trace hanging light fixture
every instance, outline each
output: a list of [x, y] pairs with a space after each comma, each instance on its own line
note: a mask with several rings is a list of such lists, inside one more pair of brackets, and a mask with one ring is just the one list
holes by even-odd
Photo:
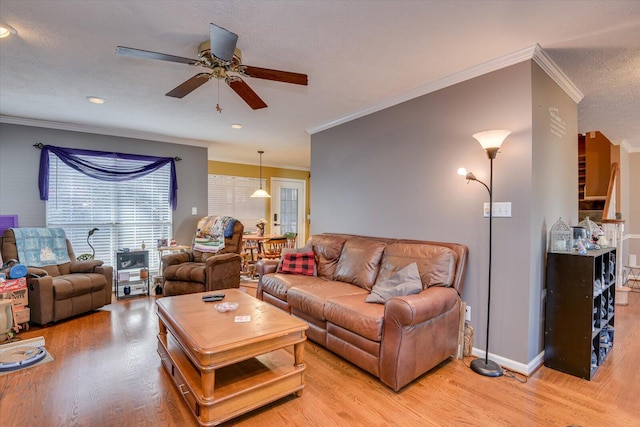
[[250, 197], [264, 198], [268, 198], [272, 197], [262, 188], [262, 154], [265, 152], [261, 150], [258, 152], [260, 156], [260, 186]]

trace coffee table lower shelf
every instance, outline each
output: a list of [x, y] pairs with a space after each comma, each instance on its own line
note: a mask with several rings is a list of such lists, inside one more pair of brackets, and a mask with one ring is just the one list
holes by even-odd
[[291, 394], [301, 395], [304, 387], [304, 375], [305, 365], [295, 366], [294, 355], [285, 349], [277, 350], [215, 370], [215, 382], [212, 398], [204, 398], [212, 395], [211, 391], [202, 390], [201, 373], [185, 354], [171, 333], [158, 335], [158, 352], [164, 367], [177, 387], [194, 416], [202, 426], [216, 425]]

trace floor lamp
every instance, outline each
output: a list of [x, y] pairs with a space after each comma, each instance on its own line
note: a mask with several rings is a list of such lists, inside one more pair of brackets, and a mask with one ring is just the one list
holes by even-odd
[[492, 281], [492, 233], [493, 211], [493, 162], [503, 141], [511, 132], [507, 130], [492, 130], [474, 134], [473, 136], [481, 145], [487, 154], [490, 161], [490, 181], [488, 186], [483, 182], [477, 179], [472, 172], [468, 172], [463, 168], [458, 169], [458, 173], [466, 177], [467, 181], [476, 181], [483, 185], [487, 190], [490, 198], [489, 207], [489, 229], [488, 284], [487, 313], [485, 359], [477, 358], [471, 362], [471, 369], [478, 374], [491, 377], [497, 377], [503, 374], [502, 368], [496, 362], [489, 360], [489, 342], [490, 320], [491, 287]]

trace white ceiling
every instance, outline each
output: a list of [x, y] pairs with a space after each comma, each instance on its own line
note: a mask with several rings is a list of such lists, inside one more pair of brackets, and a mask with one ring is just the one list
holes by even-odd
[[[0, 21], [15, 27], [18, 35], [0, 40], [0, 122], [38, 125], [207, 146], [210, 159], [257, 164], [257, 150], [264, 150], [264, 165], [303, 168], [310, 166], [310, 131], [367, 110], [465, 70], [538, 44], [585, 96], [579, 105], [579, 132], [599, 130], [610, 139], [632, 151], [640, 151], [640, 1], [274, 1], [126, 1], [0, 0]], [[309, 74], [308, 87], [245, 77], [245, 80], [269, 106], [254, 112], [227, 85], [212, 80], [181, 100], [163, 95], [200, 71], [184, 64], [117, 56], [114, 49], [119, 45], [196, 59], [198, 44], [208, 39], [210, 21], [238, 34], [244, 64]], [[92, 95], [107, 99], [104, 105], [89, 104], [84, 97]], [[243, 130], [230, 129], [231, 123], [243, 123]], [[219, 98], [223, 113], [214, 110]]]

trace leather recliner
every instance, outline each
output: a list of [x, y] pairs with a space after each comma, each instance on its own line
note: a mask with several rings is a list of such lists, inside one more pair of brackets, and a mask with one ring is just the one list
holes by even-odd
[[162, 257], [163, 268], [162, 272], [163, 280], [163, 296], [170, 296], [231, 288], [239, 288], [240, 282], [240, 274], [242, 266], [242, 258], [240, 254], [242, 247], [242, 238], [245, 226], [236, 219], [231, 237], [225, 237], [225, 247], [216, 253], [203, 252], [195, 249], [178, 253], [169, 254]]
[[[68, 255], [71, 262], [35, 267], [28, 266], [27, 286], [28, 290], [28, 305], [30, 309], [30, 322], [43, 325], [58, 321], [94, 310], [111, 303], [113, 270], [111, 266], [104, 266], [102, 261], [97, 260], [77, 261], [71, 244], [67, 238], [66, 243]], [[2, 243], [2, 259], [6, 260], [15, 259], [20, 262], [16, 241], [13, 229], [9, 229], [4, 232]]]

